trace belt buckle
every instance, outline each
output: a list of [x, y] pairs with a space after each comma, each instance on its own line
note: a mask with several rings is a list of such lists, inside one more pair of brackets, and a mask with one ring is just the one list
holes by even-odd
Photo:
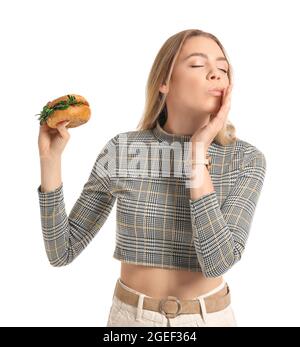
[[[160, 312], [166, 316], [168, 318], [174, 318], [179, 315], [182, 309], [182, 306], [180, 301], [177, 297], [173, 296], [167, 296], [169, 297], [160, 300], [159, 307]], [[168, 313], [163, 310], [163, 305], [170, 300], [176, 301], [176, 302], [178, 306], [177, 311], [174, 313]]]

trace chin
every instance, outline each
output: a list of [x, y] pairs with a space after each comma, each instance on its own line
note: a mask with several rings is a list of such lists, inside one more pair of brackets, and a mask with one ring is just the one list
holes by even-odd
[[220, 100], [216, 99], [211, 102], [207, 102], [207, 104], [205, 108], [204, 107], [203, 112], [210, 114], [208, 113], [214, 113], [218, 112], [218, 109], [219, 111], [221, 105]]

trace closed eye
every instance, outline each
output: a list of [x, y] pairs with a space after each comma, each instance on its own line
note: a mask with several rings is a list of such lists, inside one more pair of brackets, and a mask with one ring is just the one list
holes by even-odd
[[[224, 72], [224, 73], [228, 73], [228, 71], [224, 69], [218, 69], [220, 70]], [[193, 67], [202, 67], [204, 66], [192, 65], [194, 66], [190, 66]]]

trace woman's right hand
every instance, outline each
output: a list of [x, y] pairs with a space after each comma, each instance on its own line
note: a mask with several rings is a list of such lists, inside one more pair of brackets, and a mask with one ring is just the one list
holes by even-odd
[[57, 128], [50, 128], [45, 121], [40, 127], [38, 140], [39, 152], [40, 158], [57, 158], [61, 157], [63, 151], [68, 141], [69, 141], [70, 135], [66, 127], [69, 122], [67, 121], [57, 125]]

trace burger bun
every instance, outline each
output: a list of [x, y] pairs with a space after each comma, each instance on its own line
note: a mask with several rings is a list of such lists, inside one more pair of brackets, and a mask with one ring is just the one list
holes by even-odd
[[[52, 128], [57, 128], [58, 125], [66, 121], [69, 121], [69, 124], [65, 127], [70, 128], [77, 127], [85, 123], [90, 119], [91, 113], [90, 107], [88, 102], [83, 96], [75, 94], [68, 94], [75, 97], [76, 101], [83, 103], [79, 104], [70, 105], [64, 110], [54, 110], [52, 114], [48, 118], [46, 121], [48, 126]], [[68, 95], [63, 96], [48, 102], [47, 105], [48, 107], [52, 107], [61, 101], [68, 101]]]

